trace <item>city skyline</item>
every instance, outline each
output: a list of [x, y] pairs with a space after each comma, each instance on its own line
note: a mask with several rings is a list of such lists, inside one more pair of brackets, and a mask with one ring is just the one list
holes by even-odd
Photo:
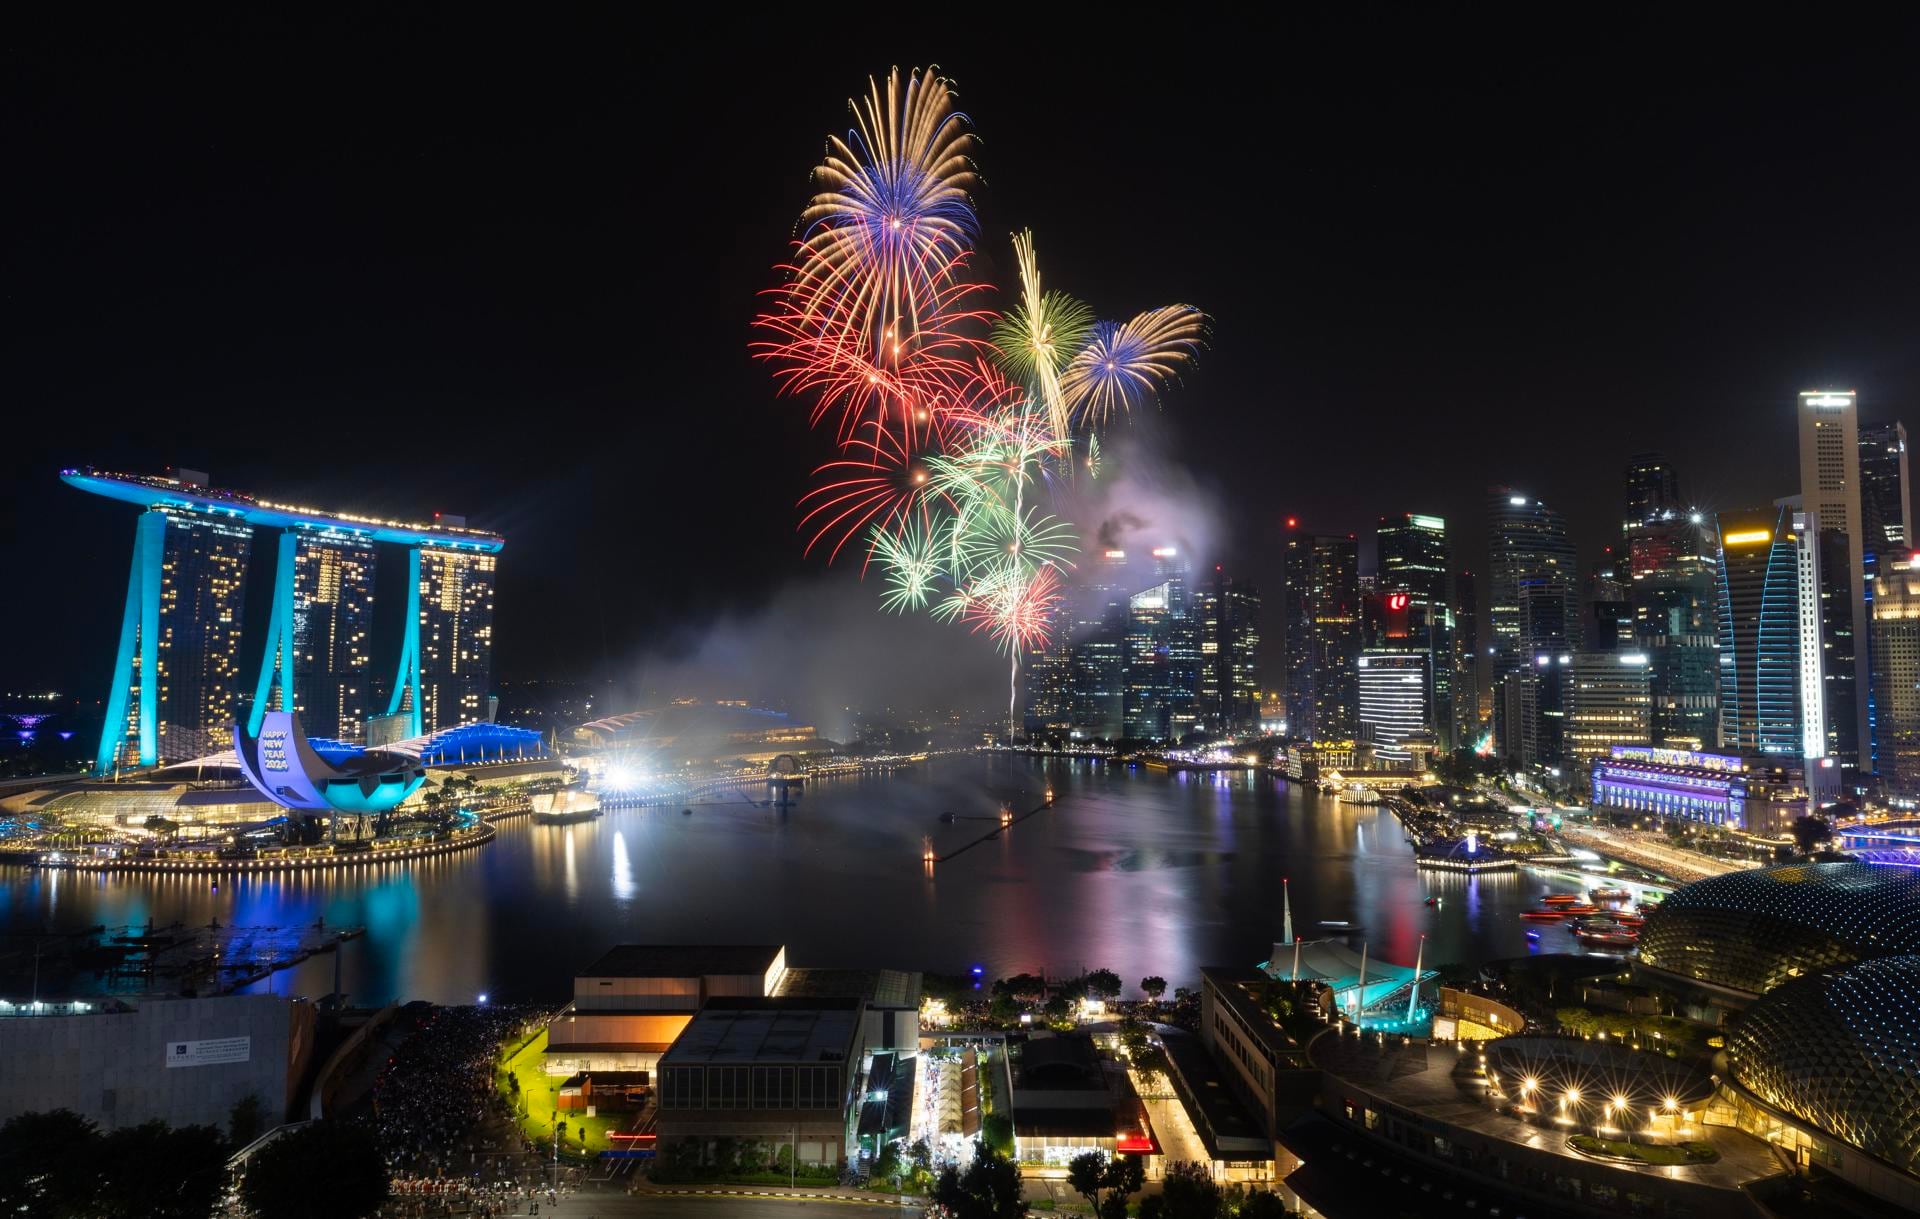
[[[92, 543], [104, 518], [77, 507], [44, 521], [50, 470], [73, 464], [206, 468], [218, 482], [399, 512], [455, 511], [527, 540], [526, 558], [504, 569], [502, 676], [595, 678], [690, 649], [689, 630], [721, 613], [755, 614], [795, 589], [850, 582], [787, 545], [801, 420], [765, 408], [765, 375], [741, 350], [753, 298], [807, 194], [804, 175], [760, 168], [804, 163], [842, 107], [817, 100], [771, 122], [743, 91], [725, 113], [741, 154], [675, 249], [645, 237], [649, 177], [626, 167], [593, 168], [649, 110], [691, 90], [687, 69], [595, 97], [586, 72], [535, 64], [533, 111], [448, 115], [451, 142], [381, 116], [420, 113], [434, 85], [375, 65], [363, 91], [319, 107], [314, 60], [258, 60], [245, 30], [204, 44], [159, 30], [193, 68], [181, 90], [157, 90], [139, 57], [39, 56], [15, 85], [48, 121], [25, 142], [22, 169], [46, 184], [16, 283], [35, 313], [5, 339], [28, 417], [9, 450], [0, 523], [25, 559], [43, 564]], [[1093, 165], [1124, 164], [1139, 146], [1191, 146], [1181, 212], [1256, 214], [1265, 186], [1219, 173], [1227, 140], [1160, 97], [1189, 96], [1211, 113], [1249, 109], [1251, 85], [1210, 68], [1199, 29], [1096, 66], [1062, 62], [1063, 86], [1113, 113], [1060, 148], [1018, 87], [1006, 49], [950, 38], [925, 47], [801, 44], [829, 97], [852, 90], [877, 63], [941, 61], [992, 133], [992, 171], [979, 197], [988, 234], [1030, 217], [1065, 279], [1122, 308], [1148, 305], [1144, 284], [1207, 307], [1217, 332], [1170, 408], [1136, 429], [1225, 524], [1216, 555], [1273, 595], [1283, 515], [1324, 533], [1365, 532], [1383, 511], [1444, 516], [1462, 553], [1480, 553], [1480, 489], [1508, 483], [1559, 505], [1583, 556], [1613, 534], [1615, 467], [1648, 446], [1671, 451], [1705, 509], [1745, 506], [1791, 479], [1793, 426], [1776, 405], [1813, 385], [1858, 388], [1864, 423], [1895, 419], [1920, 387], [1904, 354], [1914, 244], [1885, 205], [1909, 170], [1875, 153], [1902, 107], [1881, 104], [1874, 72], [1833, 72], [1836, 87], [1809, 92], [1784, 85], [1764, 56], [1718, 81], [1746, 113], [1654, 70], [1647, 114], [1604, 107], [1605, 54], [1519, 68], [1549, 99], [1534, 118], [1501, 112], [1498, 84], [1428, 66], [1418, 37], [1387, 35], [1369, 69], [1430, 97], [1424, 118], [1364, 100], [1349, 113], [1311, 100], [1338, 77], [1328, 66], [1282, 84], [1308, 107], [1274, 184], [1331, 183], [1331, 192], [1287, 190], [1278, 249], [1237, 245], [1221, 225], [1175, 225], [1132, 247], [1124, 277], [1093, 255], [1132, 236], [1083, 186]], [[729, 437], [728, 478], [686, 463], [651, 463], [650, 484], [667, 502], [704, 504], [727, 520], [727, 555], [675, 530], [647, 530], [651, 565], [687, 576], [660, 589], [617, 565], [588, 577], [579, 559], [632, 547], [629, 465], [659, 452], [711, 452], [710, 411], [649, 410], [647, 406], [712, 400], [755, 425]], [[345, 436], [416, 420], [434, 460], [416, 461], [409, 446], [367, 445], [353, 463], [292, 464], [231, 428], [185, 429], [154, 447], [134, 424], [146, 412], [228, 419], [255, 403]], [[6, 630], [56, 636], [62, 645], [19, 659], [9, 683], [78, 689], [94, 676], [65, 659], [112, 622], [14, 604], [0, 612]], [[149, 154], [179, 165], [167, 241], [151, 225], [101, 231], [86, 199], [118, 196]], [[556, 207], [567, 209], [566, 257], [497, 261], [461, 234], [552, 226]], [[667, 325], [692, 345], [688, 372], [646, 365], [628, 338]], [[1361, 413], [1379, 420], [1364, 479], [1339, 474], [1343, 422]], [[1614, 266], [1541, 253], [1599, 219]], [[117, 334], [118, 360], [82, 360], [73, 326], [83, 316]], [[706, 132], [666, 125], [657, 164], [697, 154]], [[772, 37], [737, 48], [744, 75], [796, 53]], [[259, 315], [274, 250], [301, 290]], [[465, 189], [494, 164], [524, 167], [504, 193]], [[343, 161], [332, 143], [336, 124], [364, 133], [368, 155]], [[554, 106], [601, 115], [552, 144]], [[555, 599], [592, 615], [587, 630], [550, 630]], [[1862, 176], [1845, 192], [1816, 186], [1836, 158]], [[98, 301], [77, 291], [108, 271], [129, 290]], [[1768, 142], [1782, 122], [1841, 146]], [[538, 419], [559, 424], [534, 447], [503, 442]], [[1625, 170], [1646, 162], [1673, 166], [1657, 191]], [[1149, 61], [1160, 89], [1137, 95], [1123, 81]], [[1815, 40], [1792, 50], [1822, 64], [1848, 52]], [[1271, 422], [1273, 446], [1219, 443]], [[236, 86], [260, 99], [243, 114], [218, 104]], [[1402, 174], [1437, 184], [1405, 209]], [[235, 335], [218, 354], [189, 339], [197, 330]], [[1560, 130], [1576, 133], [1557, 156], [1532, 154]], [[581, 273], [587, 249], [607, 251], [607, 273]], [[92, 142], [103, 154], [76, 167], [65, 150]], [[190, 270], [226, 249], [217, 278]], [[500, 31], [460, 34], [479, 51]]]

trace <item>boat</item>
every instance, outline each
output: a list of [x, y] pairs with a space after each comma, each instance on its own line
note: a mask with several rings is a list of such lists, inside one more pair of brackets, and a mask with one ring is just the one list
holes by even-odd
[[1591, 891], [1591, 896], [1595, 903], [1614, 902], [1625, 902], [1631, 900], [1632, 896], [1631, 892], [1624, 888], [1596, 888]]
[[1562, 905], [1555, 907], [1557, 913], [1563, 915], [1592, 915], [1601, 913], [1599, 907], [1591, 905]]
[[1592, 947], [1631, 948], [1637, 946], [1639, 936], [1626, 932], [1607, 932], [1582, 930], [1574, 933], [1576, 938], [1583, 946]]
[[1614, 915], [1614, 921], [1620, 925], [1636, 929], [1643, 926], [1646, 920], [1643, 916], [1624, 914]]
[[1347, 930], [1359, 930], [1355, 925], [1346, 920], [1320, 920], [1318, 925], [1324, 928]]
[[1576, 894], [1549, 894], [1540, 899], [1542, 904], [1555, 906], [1582, 903], [1582, 898]]
[[1528, 930], [1525, 934], [1526, 938], [1530, 940], [1537, 941], [1541, 938], [1538, 930]]
[[1558, 921], [1562, 916], [1558, 910], [1530, 910], [1521, 912], [1520, 918], [1538, 921]]

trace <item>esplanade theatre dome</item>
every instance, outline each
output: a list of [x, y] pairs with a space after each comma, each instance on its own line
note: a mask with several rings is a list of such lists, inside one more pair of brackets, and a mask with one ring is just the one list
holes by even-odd
[[1764, 1103], [1829, 1133], [1907, 1173], [1920, 1175], [1920, 1042], [1913, 1031], [1920, 1026], [1920, 957], [1910, 956], [1860, 962], [1830, 974], [1800, 979], [1769, 993], [1747, 1012], [1729, 1035], [1728, 1054], [1734, 1079]]
[[1920, 870], [1847, 862], [1805, 862], [1732, 873], [1689, 884], [1673, 892], [1647, 920], [1640, 941], [1640, 963], [1670, 974], [1756, 996], [1794, 979], [1871, 958], [1920, 953]]

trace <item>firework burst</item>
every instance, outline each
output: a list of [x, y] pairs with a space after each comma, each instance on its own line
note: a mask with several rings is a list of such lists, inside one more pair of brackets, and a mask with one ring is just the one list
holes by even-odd
[[1156, 399], [1159, 392], [1175, 379], [1203, 342], [1206, 330], [1205, 315], [1190, 306], [1180, 305], [1152, 309], [1124, 323], [1098, 323], [1089, 342], [1074, 358], [1061, 377], [1062, 391], [1072, 404], [1075, 416], [1087, 427], [1105, 424], [1116, 413], [1128, 413], [1136, 406]]

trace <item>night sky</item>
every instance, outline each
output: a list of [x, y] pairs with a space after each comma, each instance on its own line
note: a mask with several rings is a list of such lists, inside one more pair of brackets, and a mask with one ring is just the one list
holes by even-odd
[[135, 513], [60, 486], [61, 465], [210, 470], [218, 486], [403, 516], [448, 510], [509, 534], [498, 599], [498, 677], [591, 677], [696, 643], [718, 614], [756, 612], [807, 581], [854, 579], [801, 558], [792, 505], [827, 448], [748, 356], [749, 322], [809, 193], [808, 172], [869, 71], [939, 62], [983, 136], [982, 252], [1004, 286], [1007, 232], [1034, 227], [1047, 277], [1112, 316], [1183, 300], [1214, 317], [1212, 344], [1145, 438], [1223, 517], [1217, 555], [1277, 592], [1280, 520], [1365, 536], [1383, 511], [1439, 512], [1458, 526], [1458, 562], [1482, 568], [1481, 498], [1489, 482], [1514, 482], [1570, 513], [1586, 558], [1617, 529], [1622, 463], [1643, 447], [1667, 451], [1706, 508], [1759, 504], [1795, 490], [1793, 396], [1814, 384], [1857, 388], [1864, 418], [1920, 420], [1920, 237], [1910, 39], [1896, 30], [1684, 30], [1665, 21], [1564, 28], [1370, 22], [1249, 26], [1082, 10], [1077, 34], [1022, 44], [1022, 25], [940, 8], [921, 30], [838, 8], [779, 29], [740, 9], [718, 29], [548, 23], [482, 25], [455, 9], [297, 24], [246, 16], [10, 33], [0, 56], [3, 479], [0, 483], [0, 687], [104, 688]]

